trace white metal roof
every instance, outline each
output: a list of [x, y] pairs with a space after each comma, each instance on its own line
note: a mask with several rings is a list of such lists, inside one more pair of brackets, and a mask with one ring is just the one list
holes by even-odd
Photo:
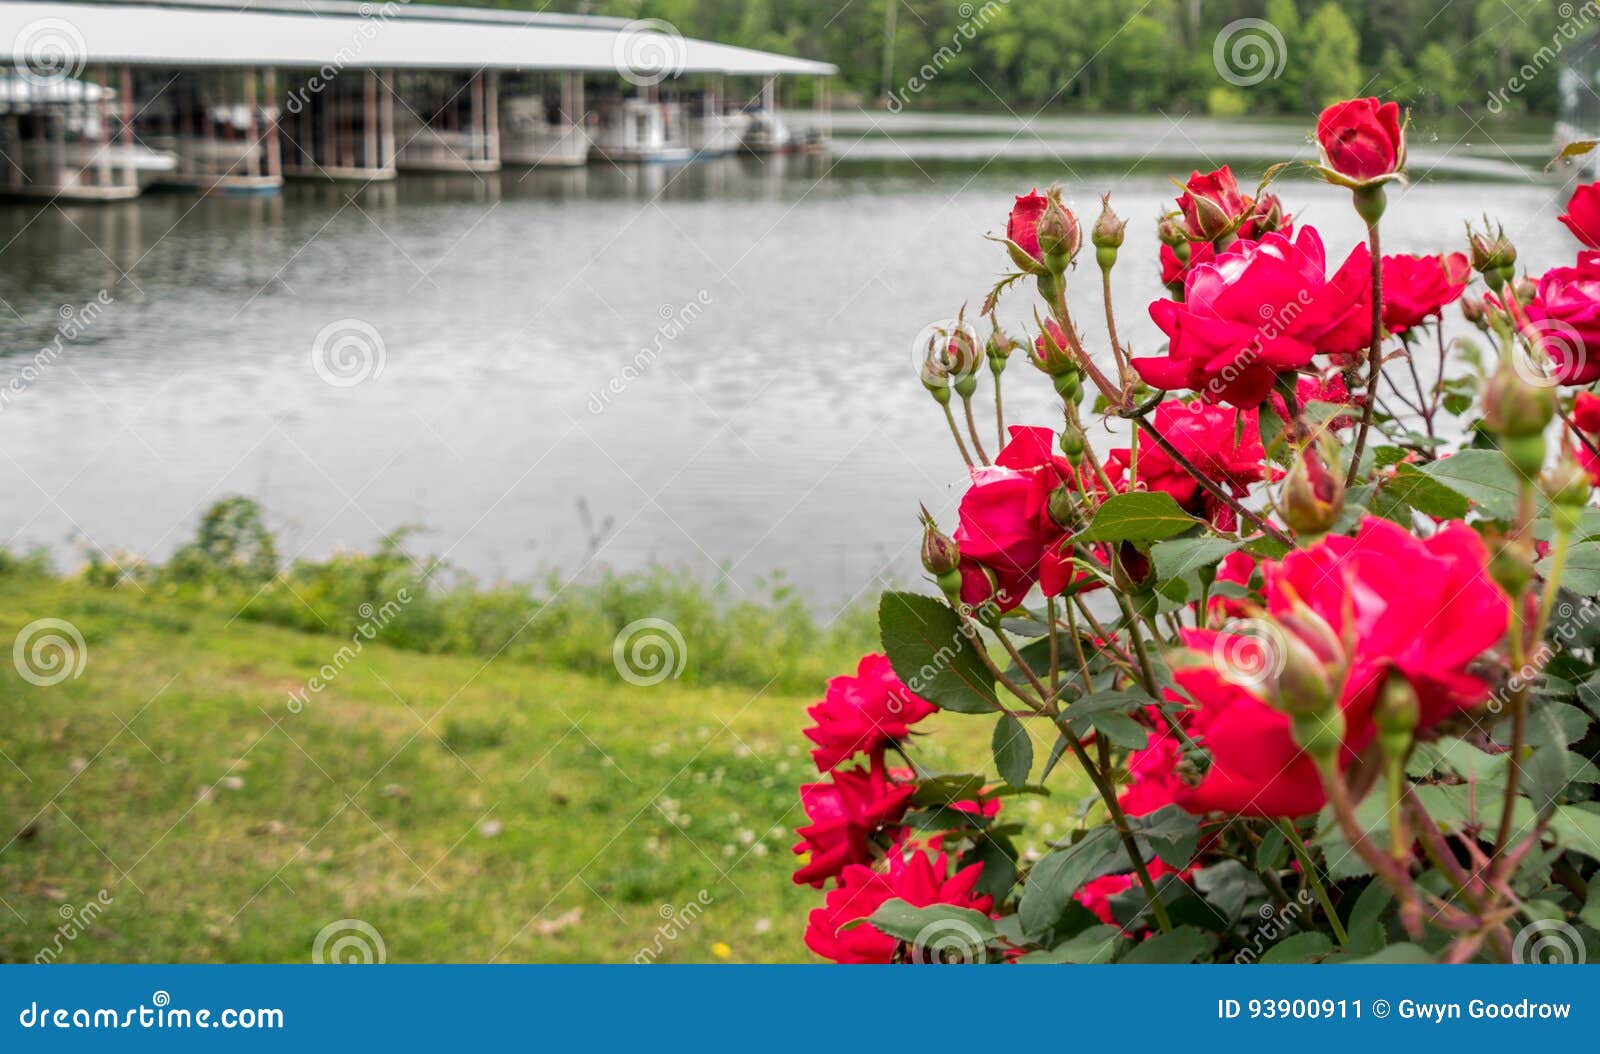
[[314, 0], [259, 0], [247, 9], [200, 0], [140, 3], [51, 2], [0, 0], [0, 50], [8, 44], [19, 59], [34, 54], [64, 56], [69, 66], [98, 63], [173, 66], [483, 69], [719, 73], [735, 75], [834, 74], [834, 65], [682, 37], [661, 23], [630, 23], [612, 19], [416, 5], [402, 2], [336, 3]]

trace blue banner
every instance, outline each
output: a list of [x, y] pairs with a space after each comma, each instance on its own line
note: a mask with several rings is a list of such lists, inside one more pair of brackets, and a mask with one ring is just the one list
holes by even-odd
[[305, 966], [0, 966], [0, 1049], [306, 1049], [344, 1042], [368, 1049], [491, 1039], [524, 1048], [652, 1048], [675, 1041], [710, 1050], [806, 1051], [928, 1041], [964, 1047], [969, 1029], [1050, 1030], [1063, 1046], [1170, 1043], [1295, 1043], [1297, 1049], [1354, 1049], [1351, 1044], [1449, 1040], [1453, 1050], [1514, 1043], [1592, 1042], [1600, 1023], [1600, 974], [1582, 966], [1112, 967], [949, 969], [783, 967], [387, 966], [368, 968]]

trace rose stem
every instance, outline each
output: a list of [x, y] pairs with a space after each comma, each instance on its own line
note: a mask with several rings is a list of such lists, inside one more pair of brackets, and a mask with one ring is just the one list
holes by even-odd
[[1381, 372], [1382, 304], [1382, 261], [1378, 220], [1374, 219], [1367, 224], [1372, 273], [1372, 306], [1371, 339], [1368, 358], [1369, 372], [1366, 403], [1359, 426], [1345, 483], [1347, 488], [1353, 486], [1359, 473], [1368, 433], [1374, 416], [1378, 383]]
[[1311, 885], [1319, 902], [1323, 908], [1340, 946], [1347, 946], [1348, 936], [1313, 862], [1303, 844], [1299, 833], [1288, 819], [1279, 818], [1277, 824], [1300, 864], [1302, 871]]

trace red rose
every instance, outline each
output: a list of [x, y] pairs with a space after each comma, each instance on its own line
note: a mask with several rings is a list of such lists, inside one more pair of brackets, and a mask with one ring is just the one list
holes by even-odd
[[1036, 260], [1042, 260], [1037, 231], [1038, 223], [1048, 205], [1048, 199], [1035, 189], [1027, 195], [1017, 196], [1007, 222], [1007, 238]]
[[1390, 333], [1400, 333], [1441, 313], [1442, 308], [1460, 298], [1471, 277], [1470, 263], [1463, 253], [1452, 253], [1446, 256], [1385, 255], [1382, 262], [1383, 325]]
[[1567, 211], [1557, 218], [1589, 249], [1600, 249], [1600, 182], [1580, 185], [1574, 192], [1567, 203]]
[[1354, 537], [1331, 536], [1315, 546], [1289, 553], [1281, 563], [1265, 565], [1267, 609], [1276, 615], [1289, 613], [1299, 599], [1342, 635], [1348, 625], [1357, 636], [1347, 694], [1366, 696], [1368, 708], [1386, 670], [1393, 667], [1405, 675], [1417, 692], [1421, 705], [1421, 729], [1484, 700], [1489, 685], [1465, 672], [1467, 664], [1503, 637], [1508, 620], [1508, 599], [1487, 576], [1488, 552], [1476, 532], [1462, 523], [1450, 523], [1425, 540], [1388, 521], [1367, 516]]
[[902, 818], [915, 791], [915, 784], [896, 784], [888, 775], [881, 755], [874, 758], [868, 769], [839, 769], [830, 774], [829, 781], [800, 786], [801, 803], [811, 823], [796, 830], [802, 841], [794, 846], [794, 853], [808, 857], [793, 877], [794, 883], [821, 887], [828, 878], [839, 875], [846, 866], [869, 863], [874, 857], [874, 834], [891, 834]]
[[[1058, 549], [1065, 538], [1065, 531], [1050, 518], [1048, 506], [1051, 491], [1063, 483], [1074, 485], [1071, 464], [1055, 453], [1055, 435], [1049, 428], [1012, 426], [1011, 439], [992, 464], [972, 469], [972, 485], [960, 501], [958, 525], [953, 535], [961, 553], [962, 600], [976, 606], [992, 599], [1006, 611], [1020, 604], [1048, 566], [1053, 572], [1062, 567]], [[1053, 581], [1046, 586], [1058, 593], [1065, 583]]]
[[1325, 276], [1324, 246], [1314, 228], [1302, 227], [1292, 240], [1275, 232], [1258, 242], [1236, 241], [1209, 263], [1190, 267], [1183, 304], [1161, 299], [1150, 304], [1150, 315], [1170, 340], [1166, 356], [1135, 358], [1132, 364], [1146, 382], [1162, 390], [1191, 390], [1207, 401], [1253, 409], [1266, 399], [1278, 374], [1307, 366], [1316, 352], [1346, 353], [1364, 346], [1359, 319], [1371, 300], [1365, 274], [1369, 267], [1366, 245], [1358, 245], [1331, 280]]
[[1374, 97], [1334, 102], [1319, 115], [1316, 133], [1327, 167], [1352, 180], [1367, 181], [1398, 171], [1404, 162], [1405, 146], [1398, 104], [1394, 102], [1380, 103]]
[[1543, 345], [1550, 358], [1552, 375], [1559, 384], [1586, 385], [1600, 378], [1600, 253], [1580, 253], [1575, 266], [1552, 268], [1539, 279], [1536, 295], [1526, 308], [1528, 336]]
[[[1349, 668], [1338, 703], [1347, 722], [1340, 762], [1346, 765], [1375, 738], [1372, 708], [1384, 679], [1394, 671], [1412, 684], [1420, 703], [1419, 729], [1424, 729], [1486, 700], [1490, 685], [1467, 671], [1472, 662], [1502, 639], [1508, 623], [1508, 599], [1487, 577], [1488, 551], [1471, 527], [1453, 522], [1424, 541], [1389, 521], [1367, 517], [1354, 537], [1334, 536], [1263, 566], [1266, 607], [1280, 632], [1294, 634], [1316, 660]], [[1203, 742], [1210, 761], [1198, 783], [1143, 781], [1141, 805], [1160, 805], [1163, 795], [1192, 812], [1222, 811], [1246, 816], [1299, 816], [1320, 810], [1325, 801], [1316, 767], [1294, 742], [1288, 717], [1267, 703], [1270, 644], [1225, 630], [1184, 630], [1183, 640], [1197, 661], [1175, 668], [1176, 681], [1195, 703], [1179, 717], [1190, 736]], [[1176, 745], [1164, 736], [1129, 760], [1131, 772], [1155, 767], [1161, 757], [1176, 757]]]
[[[1265, 457], [1255, 413], [1245, 414], [1241, 424], [1241, 411], [1210, 405], [1197, 400], [1188, 403], [1169, 399], [1156, 409], [1152, 423], [1160, 433], [1210, 480], [1224, 486], [1236, 497], [1245, 495], [1250, 484], [1266, 479]], [[1138, 480], [1147, 490], [1169, 493], [1185, 510], [1232, 530], [1233, 511], [1203, 490], [1193, 477], [1154, 442], [1142, 437], [1137, 463]], [[1116, 489], [1125, 490], [1132, 454], [1131, 447], [1111, 449], [1103, 467]]]
[[907, 854], [895, 853], [888, 858], [886, 872], [877, 872], [863, 866], [846, 867], [838, 886], [827, 893], [823, 906], [810, 912], [804, 939], [807, 946], [818, 955], [839, 963], [889, 964], [901, 942], [866, 924], [840, 930], [847, 923], [869, 917], [888, 900], [899, 899], [915, 907], [947, 904], [986, 913], [992, 908], [992, 896], [974, 894], [974, 888], [981, 877], [982, 864], [973, 864], [950, 875], [950, 862], [942, 852], [931, 857], [920, 849]]
[[1291, 215], [1282, 211], [1281, 203], [1275, 194], [1265, 193], [1249, 204], [1245, 222], [1238, 228], [1238, 237], [1258, 240], [1271, 232], [1281, 233], [1288, 237], [1292, 235], [1294, 227]]
[[1589, 435], [1600, 435], [1600, 397], [1586, 391], [1576, 393], [1572, 409], [1572, 418], [1578, 429]]
[[1192, 241], [1201, 242], [1211, 241], [1234, 230], [1249, 208], [1248, 200], [1240, 191], [1229, 166], [1225, 166], [1204, 175], [1195, 170], [1185, 185], [1185, 192], [1176, 199], [1185, 219], [1185, 225]]
[[904, 739], [909, 733], [909, 726], [937, 711], [935, 706], [911, 692], [895, 674], [886, 655], [869, 653], [860, 660], [856, 675], [836, 677], [828, 682], [825, 698], [806, 712], [817, 724], [805, 730], [805, 735], [819, 746], [811, 754], [820, 772], [828, 772], [857, 753], [878, 754], [891, 742]]

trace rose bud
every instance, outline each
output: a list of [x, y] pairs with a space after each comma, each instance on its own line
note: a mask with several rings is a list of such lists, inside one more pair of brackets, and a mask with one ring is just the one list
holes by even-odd
[[1396, 671], [1391, 671], [1381, 687], [1374, 708], [1374, 720], [1380, 752], [1391, 761], [1403, 760], [1409, 751], [1420, 716], [1420, 703], [1416, 692], [1407, 679]]
[[1268, 702], [1276, 709], [1293, 717], [1321, 717], [1334, 707], [1334, 678], [1325, 664], [1298, 636], [1271, 623], [1266, 623], [1271, 638], [1262, 642], [1262, 646], [1279, 667], [1276, 675], [1270, 678], [1267, 685]]
[[1497, 226], [1494, 232], [1469, 232], [1469, 243], [1471, 251], [1471, 261], [1473, 268], [1483, 275], [1491, 290], [1498, 292], [1501, 286], [1510, 281], [1517, 256], [1515, 247], [1504, 234], [1503, 229]]
[[1525, 275], [1514, 280], [1511, 285], [1511, 291], [1518, 304], [1525, 307], [1532, 303], [1537, 294], [1537, 284]]
[[1010, 356], [1016, 345], [1008, 335], [996, 327], [986, 344], [985, 351], [991, 372], [998, 378], [1005, 368]]
[[960, 325], [950, 336], [945, 353], [947, 367], [957, 393], [969, 399], [976, 389], [978, 367], [982, 353], [976, 344], [974, 337], [964, 325]]
[[1051, 377], [1076, 376], [1077, 364], [1065, 347], [1067, 342], [1065, 333], [1053, 319], [1043, 323], [1040, 336], [1035, 340], [1030, 360], [1037, 369]]
[[1184, 216], [1185, 226], [1192, 241], [1213, 241], [1233, 232], [1242, 220], [1247, 208], [1246, 202], [1229, 167], [1225, 165], [1210, 173], [1202, 174], [1195, 170], [1185, 185], [1185, 192], [1176, 199]]
[[1588, 248], [1600, 250], [1600, 182], [1579, 185], [1567, 203], [1567, 210], [1557, 218]]
[[1488, 319], [1488, 308], [1480, 297], [1464, 297], [1461, 302], [1461, 312], [1465, 320], [1476, 327], [1481, 331], [1487, 332], [1489, 324]]
[[1309, 444], [1292, 466], [1284, 483], [1279, 504], [1279, 512], [1287, 525], [1299, 535], [1312, 536], [1325, 534], [1336, 524], [1343, 511], [1345, 489], [1342, 475], [1332, 471], [1317, 444]]
[[1069, 488], [1064, 484], [1060, 484], [1050, 491], [1047, 501], [1046, 509], [1051, 520], [1062, 528], [1072, 530], [1081, 526], [1081, 518], [1078, 512], [1074, 496]]
[[1065, 425], [1059, 439], [1059, 446], [1069, 463], [1075, 467], [1081, 463], [1086, 447], [1086, 438], [1082, 429], [1069, 420]]
[[1530, 539], [1506, 535], [1497, 528], [1491, 526], [1485, 531], [1484, 540], [1491, 554], [1487, 569], [1490, 579], [1510, 597], [1522, 596], [1534, 576], [1535, 553]]
[[1097, 263], [1102, 271], [1109, 271], [1116, 262], [1118, 250], [1124, 242], [1126, 221], [1115, 214], [1109, 207], [1109, 194], [1102, 196], [1102, 209], [1091, 233], [1091, 240], [1096, 249]]
[[1072, 262], [1081, 245], [1081, 231], [1079, 223], [1074, 214], [1060, 202], [1057, 190], [1052, 189], [1046, 208], [1040, 219], [1037, 229], [1038, 242], [1046, 266], [1053, 272], [1059, 272]]
[[1292, 217], [1282, 211], [1281, 202], [1275, 194], [1264, 193], [1249, 206], [1245, 220], [1237, 232], [1239, 237], [1258, 241], [1269, 233], [1281, 232], [1287, 235], [1291, 234], [1293, 229]]
[[1322, 111], [1317, 121], [1316, 135], [1325, 166], [1351, 184], [1365, 184], [1399, 172], [1404, 168], [1406, 148], [1398, 104], [1394, 102], [1379, 103], [1374, 97], [1336, 102]]
[[1035, 189], [1027, 195], [1017, 196], [1013, 207], [1008, 217], [1006, 237], [1007, 249], [1014, 263], [1024, 272], [1037, 274], [1044, 270], [1037, 230], [1038, 224], [1047, 204], [1047, 199]]
[[1181, 222], [1181, 213], [1170, 213], [1163, 216], [1158, 222], [1157, 235], [1161, 242], [1179, 252], [1182, 258], [1187, 259], [1188, 238], [1183, 229]]
[[1489, 430], [1502, 437], [1540, 437], [1555, 415], [1556, 397], [1553, 388], [1528, 383], [1512, 365], [1508, 356], [1486, 386], [1483, 397], [1483, 422]]
[[919, 377], [924, 387], [939, 405], [948, 405], [950, 398], [950, 374], [946, 362], [946, 356], [938, 351], [935, 343], [930, 341], [930, 347], [924, 358]]

